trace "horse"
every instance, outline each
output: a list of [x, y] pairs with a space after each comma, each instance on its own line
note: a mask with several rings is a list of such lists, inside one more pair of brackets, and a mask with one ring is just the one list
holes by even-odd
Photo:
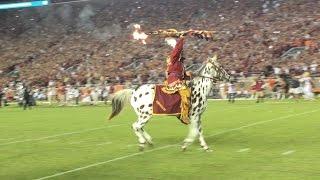
[[[181, 145], [182, 150], [186, 150], [188, 146], [192, 144], [197, 137], [199, 137], [200, 145], [205, 151], [211, 151], [204, 138], [203, 131], [201, 124], [201, 116], [207, 107], [207, 97], [215, 82], [219, 81], [228, 80], [231, 78], [224, 68], [219, 64], [217, 60], [217, 55], [212, 58], [208, 58], [208, 59], [197, 72], [199, 72], [191, 79], [190, 84], [191, 92], [189, 118], [190, 117], [189, 131], [187, 136], [184, 140], [182, 146]], [[134, 110], [138, 118], [132, 125], [133, 130], [138, 139], [139, 145], [139, 149], [142, 151], [145, 147], [146, 144], [153, 146], [152, 138], [143, 128], [152, 116], [153, 111], [152, 111], [155, 89], [156, 84], [144, 84], [139, 87], [135, 90], [129, 89], [125, 89], [118, 92], [113, 96], [112, 101], [112, 112], [109, 119], [111, 119], [120, 113], [123, 108], [126, 101], [130, 100], [130, 103]]]

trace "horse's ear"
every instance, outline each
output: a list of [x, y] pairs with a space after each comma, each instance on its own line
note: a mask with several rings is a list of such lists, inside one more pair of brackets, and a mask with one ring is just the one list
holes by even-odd
[[217, 54], [216, 54], [211, 58], [209, 58], [209, 62], [213, 63], [216, 62], [217, 58]]

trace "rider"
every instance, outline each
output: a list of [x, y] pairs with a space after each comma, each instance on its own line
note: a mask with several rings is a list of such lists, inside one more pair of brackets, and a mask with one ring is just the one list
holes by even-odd
[[189, 88], [187, 88], [187, 87], [184, 80], [188, 78], [188, 75], [190, 78], [190, 73], [185, 71], [184, 65], [183, 48], [184, 40], [184, 36], [180, 36], [177, 43], [174, 48], [170, 55], [167, 59], [167, 69], [166, 71], [167, 75], [167, 79], [165, 83], [166, 86], [163, 90], [168, 93], [172, 94], [178, 91], [181, 97], [182, 104], [181, 108], [181, 112], [180, 119], [181, 119], [183, 123], [188, 124], [190, 123], [189, 118], [190, 96], [191, 93]]

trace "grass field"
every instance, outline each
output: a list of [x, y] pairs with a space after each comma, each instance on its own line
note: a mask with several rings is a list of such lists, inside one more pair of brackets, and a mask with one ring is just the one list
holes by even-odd
[[110, 107], [40, 107], [24, 111], [17, 107], [0, 108], [0, 179], [75, 179], [210, 179], [320, 179], [320, 102], [295, 102], [291, 101], [279, 102], [274, 101], [257, 104], [251, 101], [244, 101], [231, 104], [220, 102], [210, 102], [207, 110], [203, 117], [203, 126], [207, 142], [214, 152], [205, 152], [199, 149], [198, 141], [185, 152], [181, 152], [180, 145], [187, 133], [188, 128], [173, 117], [154, 117], [146, 128], [153, 137], [155, 145], [153, 148], [149, 147], [142, 153], [138, 151], [136, 138], [131, 130], [131, 125], [135, 118], [133, 111], [129, 107], [112, 121], [107, 121], [107, 116], [110, 111]]

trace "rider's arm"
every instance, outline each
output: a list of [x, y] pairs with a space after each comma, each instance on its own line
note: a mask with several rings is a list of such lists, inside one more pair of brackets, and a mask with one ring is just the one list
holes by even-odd
[[184, 38], [182, 37], [180, 37], [176, 45], [175, 46], [174, 50], [172, 52], [170, 57], [171, 61], [171, 63], [173, 63], [179, 60], [180, 58], [180, 56], [183, 50]]

